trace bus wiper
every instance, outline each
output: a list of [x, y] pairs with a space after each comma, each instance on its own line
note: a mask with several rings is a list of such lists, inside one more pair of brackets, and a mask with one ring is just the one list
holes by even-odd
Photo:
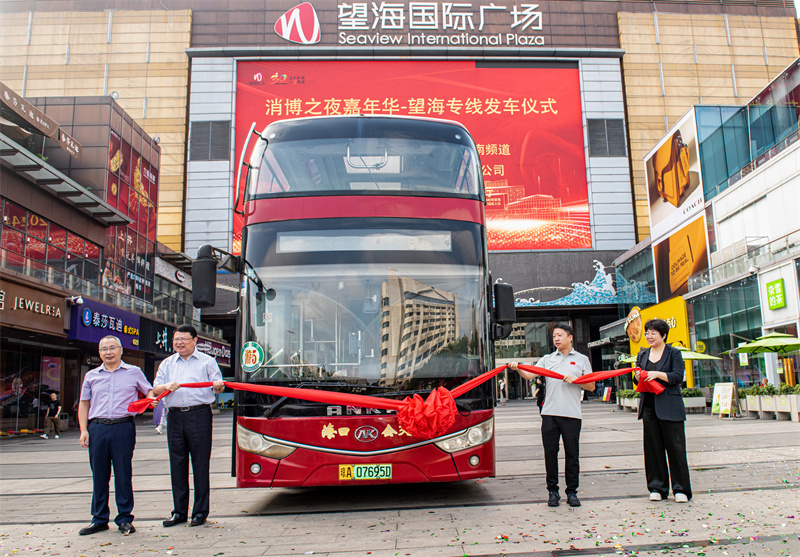
[[356, 156], [361, 162], [361, 164], [354, 163], [351, 159], [350, 149], [353, 144], [353, 140], [348, 140], [346, 162], [351, 168], [358, 169], [366, 169], [370, 177], [375, 185], [377, 190], [381, 190], [381, 187], [373, 175], [372, 170], [379, 170], [387, 164], [388, 160], [388, 150], [385, 151], [382, 159], [375, 164], [371, 165], [366, 162], [361, 154], [357, 154]]

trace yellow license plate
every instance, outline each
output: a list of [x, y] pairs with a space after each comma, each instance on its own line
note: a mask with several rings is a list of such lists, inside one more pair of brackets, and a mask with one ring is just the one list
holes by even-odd
[[392, 477], [392, 464], [345, 464], [339, 466], [339, 480], [345, 481], [352, 480], [390, 480]]

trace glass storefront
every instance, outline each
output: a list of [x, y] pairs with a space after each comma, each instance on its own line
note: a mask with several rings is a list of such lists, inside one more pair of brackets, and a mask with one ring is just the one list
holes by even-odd
[[62, 413], [68, 413], [74, 421], [79, 396], [78, 351], [73, 349], [14, 338], [4, 338], [0, 352], [0, 380], [3, 395], [0, 404], [0, 431], [18, 431], [22, 429], [39, 429], [44, 427], [44, 417], [47, 403], [52, 392], [56, 392], [62, 402]]
[[[716, 355], [742, 344], [754, 340], [762, 335], [762, 320], [759, 299], [757, 276], [751, 276], [686, 301], [687, 305], [690, 329], [694, 329], [696, 337], [694, 344], [701, 342], [705, 344], [705, 353]], [[741, 358], [737, 357], [723, 356], [721, 360], [703, 360], [694, 362], [696, 387], [712, 386], [719, 382], [735, 382], [740, 386], [748, 386], [760, 383], [766, 372], [763, 356], [749, 355]]]

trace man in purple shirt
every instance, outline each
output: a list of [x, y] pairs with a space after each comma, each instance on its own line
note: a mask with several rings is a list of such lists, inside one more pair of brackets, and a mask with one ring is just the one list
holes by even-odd
[[124, 536], [134, 532], [132, 511], [134, 504], [132, 482], [132, 462], [136, 433], [133, 413], [127, 410], [128, 405], [139, 398], [139, 393], [143, 393], [149, 398], [154, 398], [153, 389], [139, 367], [127, 364], [121, 360], [122, 349], [120, 340], [114, 336], [106, 336], [99, 342], [99, 353], [104, 365], [87, 372], [81, 391], [78, 413], [81, 446], [89, 449], [90, 465], [93, 473], [92, 524], [78, 531], [80, 535], [88, 535], [108, 529], [109, 513], [109, 482], [113, 465], [115, 480], [115, 496], [118, 513], [115, 522]]

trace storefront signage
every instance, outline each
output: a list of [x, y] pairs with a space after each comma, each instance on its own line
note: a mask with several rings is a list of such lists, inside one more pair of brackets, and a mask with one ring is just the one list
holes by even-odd
[[19, 94], [16, 93], [0, 81], [0, 96], [2, 103], [8, 107], [14, 112], [21, 117], [29, 124], [49, 137], [55, 139], [59, 138], [58, 134], [59, 128], [58, 123], [49, 117]]
[[153, 321], [142, 317], [141, 323], [142, 327], [141, 336], [141, 350], [153, 353], [167, 356], [174, 353], [172, 340], [176, 330], [175, 326]]
[[231, 361], [231, 349], [229, 345], [212, 340], [200, 337], [198, 339], [196, 349], [214, 358], [220, 366], [230, 366]]
[[[538, 3], [497, 5], [492, 2], [479, 4], [442, 2], [354, 2], [350, 3], [337, 3], [335, 42], [342, 46], [459, 46], [504, 47], [544, 46], [543, 15]], [[302, 45], [314, 45], [331, 42], [334, 31], [331, 25], [322, 26], [316, 10], [328, 7], [328, 3], [317, 2], [317, 7], [308, 1], [287, 10], [276, 19], [273, 28], [276, 35], [285, 41]]]
[[70, 322], [70, 330], [68, 334], [68, 338], [94, 343], [98, 343], [103, 337], [111, 335], [119, 338], [123, 348], [139, 350], [140, 320], [141, 318], [137, 315], [112, 306], [108, 306], [95, 301], [84, 298], [83, 305], [73, 307]]
[[64, 326], [65, 298], [61, 296], [56, 296], [31, 288], [11, 282], [4, 281], [0, 286], [0, 322], [5, 326], [14, 327], [64, 336]]
[[782, 308], [787, 306], [785, 286], [784, 285], [784, 279], [782, 278], [767, 283], [766, 289], [768, 309], [773, 310]]

